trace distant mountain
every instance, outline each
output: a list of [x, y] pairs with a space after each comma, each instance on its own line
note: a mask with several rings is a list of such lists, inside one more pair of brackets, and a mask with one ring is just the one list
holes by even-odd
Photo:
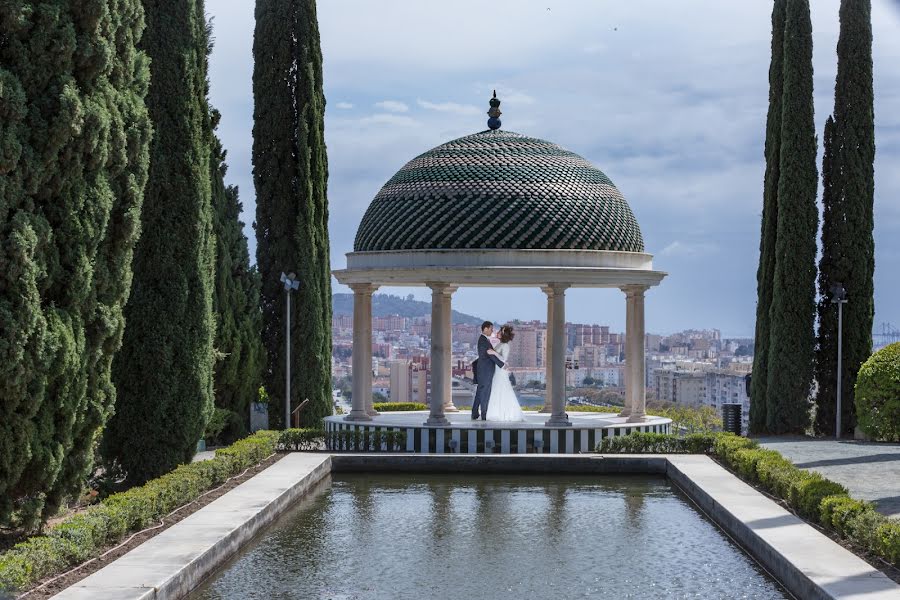
[[[384, 316], [397, 315], [410, 318], [431, 316], [431, 303], [414, 300], [411, 295], [405, 298], [387, 294], [374, 294], [373, 299], [373, 316]], [[335, 315], [352, 315], [353, 309], [353, 294], [338, 293], [333, 295], [333, 311]], [[460, 324], [480, 325], [483, 320], [479, 317], [462, 313], [454, 310], [452, 314], [452, 323]]]

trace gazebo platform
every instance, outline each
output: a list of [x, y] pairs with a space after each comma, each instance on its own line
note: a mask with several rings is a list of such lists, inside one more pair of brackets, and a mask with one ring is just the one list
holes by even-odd
[[448, 425], [425, 425], [430, 413], [424, 411], [382, 413], [365, 422], [346, 421], [344, 416], [327, 417], [325, 421], [326, 431], [369, 431], [373, 432], [404, 431], [406, 435], [406, 451], [417, 453], [465, 453], [470, 454], [573, 453], [593, 451], [603, 438], [628, 434], [635, 431], [661, 433], [670, 433], [671, 419], [647, 415], [643, 422], [627, 422], [626, 417], [619, 417], [614, 413], [568, 412], [571, 426], [554, 427], [546, 425], [549, 414], [526, 411], [526, 422], [517, 423], [471, 420], [469, 412], [447, 413]]

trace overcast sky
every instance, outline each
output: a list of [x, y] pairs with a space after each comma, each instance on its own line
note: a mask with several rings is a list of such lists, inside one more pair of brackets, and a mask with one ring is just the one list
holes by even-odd
[[[667, 333], [686, 328], [718, 328], [727, 336], [753, 335], [770, 47], [771, 2], [736, 0], [629, 1], [514, 0], [434, 2], [419, 0], [319, 0], [318, 6], [324, 63], [332, 267], [343, 268], [365, 208], [387, 179], [411, 158], [445, 141], [485, 129], [487, 101], [495, 87], [502, 102], [503, 128], [550, 140], [587, 158], [610, 177], [629, 202], [641, 226], [647, 250], [655, 255], [654, 266], [670, 274], [647, 298], [647, 331]], [[873, 0], [876, 113], [876, 327], [886, 320], [900, 327], [900, 69], [900, 1]], [[207, 11], [213, 19], [215, 46], [210, 67], [212, 102], [223, 113], [219, 133], [228, 151], [228, 183], [239, 185], [252, 257], [255, 253], [252, 225], [255, 209], [251, 162], [253, 1], [249, 0], [206, 0]], [[813, 0], [816, 126], [820, 134], [832, 109], [838, 27], [838, 0]], [[453, 296], [454, 308], [497, 321], [546, 317], [545, 296], [538, 290], [462, 289]], [[624, 295], [617, 290], [573, 290], [566, 294], [568, 321], [609, 324], [624, 329]], [[383, 288], [387, 291], [430, 299], [428, 288]], [[335, 281], [335, 291], [348, 291]]]

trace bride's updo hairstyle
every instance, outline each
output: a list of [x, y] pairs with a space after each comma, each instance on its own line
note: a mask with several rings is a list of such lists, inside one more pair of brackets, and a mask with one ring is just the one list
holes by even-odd
[[501, 343], [509, 343], [514, 337], [514, 331], [512, 326], [508, 325], [503, 325], [501, 328], [498, 336]]

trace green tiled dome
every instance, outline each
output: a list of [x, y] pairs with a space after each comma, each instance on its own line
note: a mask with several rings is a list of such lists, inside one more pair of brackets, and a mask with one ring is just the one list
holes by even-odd
[[447, 142], [411, 160], [386, 183], [371, 203], [362, 220], [355, 239], [354, 250], [358, 252], [403, 250], [464, 249], [577, 249], [643, 252], [644, 246], [639, 226], [628, 204], [609, 178], [583, 158], [550, 142], [508, 131], [489, 130]]

